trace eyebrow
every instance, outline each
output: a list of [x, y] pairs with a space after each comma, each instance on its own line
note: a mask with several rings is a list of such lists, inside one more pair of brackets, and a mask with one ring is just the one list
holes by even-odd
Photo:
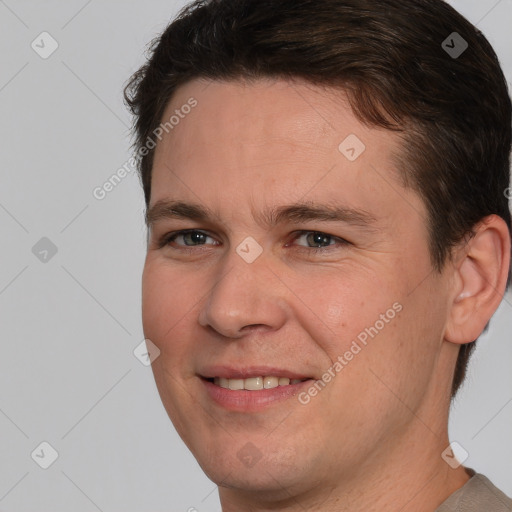
[[[292, 204], [271, 208], [255, 215], [257, 222], [268, 228], [284, 223], [296, 223], [314, 221], [332, 221], [341, 222], [372, 230], [377, 230], [374, 225], [377, 221], [376, 217], [367, 211], [350, 207], [312, 203], [305, 202]], [[166, 219], [183, 219], [201, 222], [211, 222], [219, 216], [206, 207], [199, 204], [170, 200], [160, 200], [147, 210], [145, 217], [146, 225], [150, 227], [159, 220]]]

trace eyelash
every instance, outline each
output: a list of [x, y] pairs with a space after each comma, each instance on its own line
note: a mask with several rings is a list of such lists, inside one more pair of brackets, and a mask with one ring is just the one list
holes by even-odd
[[[174, 241], [177, 237], [192, 233], [199, 233], [211, 238], [213, 238], [207, 233], [200, 230], [195, 230], [191, 229], [168, 233], [161, 237], [158, 242], [158, 247], [162, 248]], [[338, 242], [337, 245], [342, 247], [350, 245], [350, 242], [341, 238], [324, 232], [313, 230], [301, 230], [294, 233], [293, 241], [307, 234], [315, 234], [327, 237]], [[325, 247], [313, 247], [299, 246], [299, 252], [313, 252], [321, 254], [326, 252], [330, 252], [333, 248], [336, 248], [336, 244], [334, 245], [329, 245]], [[178, 250], [188, 253], [197, 252], [197, 248], [203, 247], [207, 244], [201, 244], [194, 246], [179, 246]]]

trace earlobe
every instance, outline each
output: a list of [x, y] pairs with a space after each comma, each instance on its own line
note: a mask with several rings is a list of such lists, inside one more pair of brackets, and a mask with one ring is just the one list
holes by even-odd
[[480, 336], [491, 317], [498, 307], [504, 295], [510, 266], [510, 234], [507, 225], [503, 219], [495, 215], [491, 215], [476, 226], [474, 236], [460, 248], [458, 262], [456, 266], [451, 307], [445, 332], [445, 339], [450, 342], [458, 344], [470, 343]]

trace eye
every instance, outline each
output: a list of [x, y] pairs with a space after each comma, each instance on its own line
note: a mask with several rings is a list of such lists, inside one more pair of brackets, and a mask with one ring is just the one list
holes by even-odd
[[345, 240], [326, 233], [315, 231], [300, 231], [295, 236], [294, 240], [305, 240], [306, 246], [299, 244], [299, 247], [304, 247], [307, 249], [320, 249], [318, 250], [326, 249], [333, 246], [337, 244], [342, 246], [350, 243]]
[[[191, 251], [197, 247], [203, 247], [207, 245], [220, 245], [217, 241], [206, 233], [198, 230], [183, 230], [181, 231], [168, 233], [164, 235], [159, 239], [158, 244], [159, 248], [169, 245], [185, 251]], [[294, 234], [292, 241], [302, 241], [306, 244], [294, 244], [298, 251], [318, 253], [336, 248], [336, 246], [345, 246], [351, 243], [338, 237], [323, 232], [315, 231], [299, 231]], [[287, 243], [286, 248], [293, 244]], [[208, 238], [212, 241], [208, 244]]]
[[202, 231], [192, 230], [186, 230], [173, 233], [169, 233], [165, 235], [160, 239], [159, 244], [160, 247], [170, 244], [178, 240], [182, 240], [184, 243], [182, 244], [178, 243], [177, 246], [188, 247], [194, 247], [204, 245], [209, 237], [212, 241], [214, 239]]

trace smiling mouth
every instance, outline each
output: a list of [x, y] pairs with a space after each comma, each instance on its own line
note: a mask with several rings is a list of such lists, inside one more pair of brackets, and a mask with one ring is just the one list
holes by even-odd
[[286, 377], [270, 376], [258, 376], [243, 379], [235, 378], [229, 378], [217, 377], [205, 379], [208, 381], [219, 387], [233, 391], [240, 390], [256, 391], [266, 389], [289, 386], [298, 384], [311, 379], [291, 379]]

